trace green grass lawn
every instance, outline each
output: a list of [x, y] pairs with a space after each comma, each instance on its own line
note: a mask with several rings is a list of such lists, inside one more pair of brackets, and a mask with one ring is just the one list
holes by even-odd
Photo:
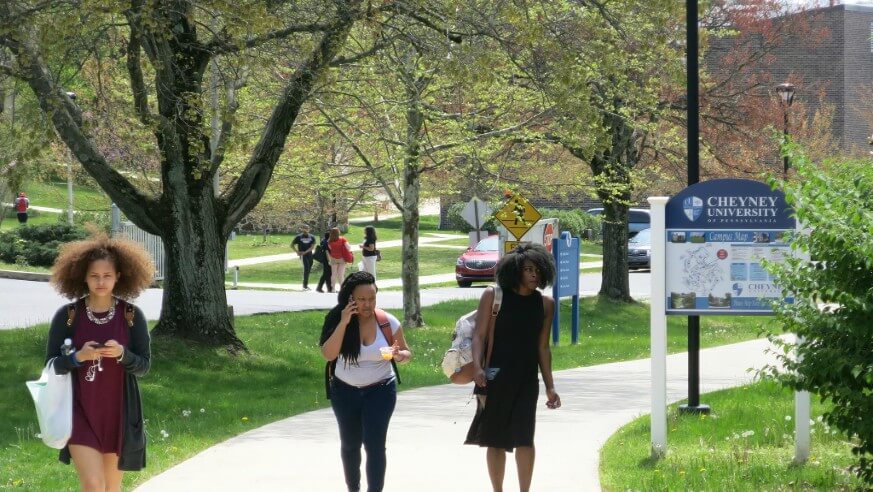
[[770, 381], [708, 394], [705, 401], [714, 409], [710, 416], [679, 415], [674, 404], [668, 414], [667, 458], [656, 461], [649, 458], [650, 440], [650, 416], [641, 417], [624, 427], [610, 438], [601, 453], [601, 480], [604, 490], [714, 490], [735, 491], [862, 490], [862, 484], [848, 472], [852, 459], [849, 442], [845, 435], [829, 427], [818, 418], [825, 409], [824, 405], [814, 401], [812, 412], [814, 420], [810, 458], [806, 465], [792, 466], [794, 451], [793, 394]]
[[[67, 209], [67, 182], [37, 182], [31, 181], [26, 184], [23, 191], [27, 193], [31, 206], [38, 206], [62, 209]], [[110, 209], [111, 201], [105, 193], [101, 190], [74, 184], [73, 190], [74, 194], [74, 200], [73, 205], [76, 210], [95, 211], [106, 211]]]
[[[313, 311], [236, 318], [236, 331], [252, 352], [234, 357], [219, 349], [204, 349], [175, 340], [155, 339], [152, 344], [153, 360], [152, 371], [141, 380], [149, 448], [149, 466], [144, 472], [126, 474], [125, 488], [131, 487], [214, 444], [248, 430], [299, 413], [328, 406], [323, 393], [323, 364], [316, 345], [325, 312]], [[58, 464], [55, 451], [46, 447], [34, 436], [37, 432], [33, 407], [23, 381], [36, 378], [41, 370], [47, 326], [43, 325], [32, 328], [0, 332], [0, 353], [16, 355], [0, 358], [0, 469], [0, 488], [18, 488], [22, 490], [76, 490], [78, 485], [73, 468]], [[561, 369], [648, 356], [648, 307], [643, 304], [618, 304], [607, 300], [587, 299], [582, 300], [581, 344], [569, 344], [569, 303], [562, 303], [562, 343], [554, 349], [554, 368]], [[402, 390], [447, 382], [438, 366], [457, 318], [475, 307], [477, 301], [453, 301], [425, 308], [426, 328], [407, 330], [407, 338], [416, 356], [412, 363], [402, 367]], [[756, 338], [762, 319], [751, 317], [708, 317], [703, 329], [703, 347]], [[685, 329], [678, 319], [669, 329], [669, 351], [685, 351]]]
[[602, 243], [598, 243], [587, 241], [581, 241], [580, 248], [580, 254], [591, 254], [602, 255]]
[[[263, 234], [247, 234], [243, 235], [237, 235], [235, 240], [228, 242], [230, 260], [287, 253], [292, 253], [290, 243], [296, 234], [269, 234], [265, 238]], [[376, 228], [378, 242], [402, 239], [402, 223], [400, 218], [382, 220], [377, 224], [373, 224]], [[367, 224], [351, 224], [348, 232], [344, 235], [352, 246], [354, 251], [359, 251], [356, 246], [363, 242], [364, 228]], [[456, 233], [456, 231], [438, 231], [439, 216], [421, 216], [420, 221], [420, 236], [429, 232]], [[312, 232], [317, 235], [318, 230]]]
[[[240, 267], [239, 282], [292, 283], [300, 283], [302, 279], [302, 264], [298, 259], [244, 266]], [[454, 273], [455, 262], [461, 250], [421, 247], [419, 251], [419, 261], [420, 275], [427, 275], [447, 273]], [[377, 263], [377, 278], [399, 278], [401, 267], [401, 248], [382, 249], [383, 260]], [[356, 250], [354, 263], [347, 268], [347, 273], [357, 269], [356, 265], [361, 260], [361, 250]], [[321, 271], [320, 264], [316, 263], [310, 276], [315, 275], [316, 283]], [[232, 281], [234, 272], [230, 271], [226, 276], [228, 282]]]
[[0, 270], [22, 271], [24, 272], [51, 273], [49, 268], [35, 266], [14, 264], [15, 263], [8, 263], [0, 261]]
[[[29, 211], [27, 224], [28, 226], [43, 225], [50, 225], [59, 223], [60, 214], [48, 212], [34, 211]], [[0, 226], [0, 231], [9, 231], [20, 227], [16, 215], [5, 217]], [[64, 223], [66, 223], [66, 215], [63, 215], [64, 219]]]

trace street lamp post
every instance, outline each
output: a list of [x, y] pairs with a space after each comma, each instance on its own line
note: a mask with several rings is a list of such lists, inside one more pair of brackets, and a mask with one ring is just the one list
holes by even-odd
[[[795, 91], [795, 86], [792, 84], [787, 82], [778, 85], [775, 89], [780, 98], [780, 103], [783, 109], [783, 115], [784, 119], [783, 124], [783, 129], [784, 143], [788, 143], [789, 131], [789, 110], [793, 102]], [[789, 165], [789, 159], [786, 154], [783, 158], [783, 176], [787, 176]]]

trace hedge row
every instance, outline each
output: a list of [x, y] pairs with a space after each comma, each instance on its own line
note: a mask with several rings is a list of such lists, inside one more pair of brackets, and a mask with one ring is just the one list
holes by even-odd
[[85, 238], [85, 234], [82, 230], [65, 224], [52, 224], [54, 225], [22, 226], [0, 234], [0, 261], [8, 263], [24, 264], [34, 266], [51, 267], [57, 257], [60, 244]]
[[[564, 210], [544, 208], [537, 209], [544, 218], [558, 218], [560, 231], [569, 231], [573, 237], [583, 237], [584, 229], [592, 229], [595, 233], [600, 230], [600, 218], [581, 210]], [[447, 215], [448, 228], [468, 232], [474, 229], [460, 216], [466, 203], [456, 203], [449, 207]], [[484, 225], [482, 229], [492, 232], [496, 231], [497, 223], [493, 216]], [[488, 204], [493, 210], [502, 206], [502, 202]]]

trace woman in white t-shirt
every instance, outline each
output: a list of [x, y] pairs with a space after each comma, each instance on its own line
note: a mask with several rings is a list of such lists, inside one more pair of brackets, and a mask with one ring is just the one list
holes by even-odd
[[376, 307], [377, 288], [372, 274], [361, 271], [350, 274], [344, 281], [338, 295], [338, 304], [326, 315], [320, 342], [322, 354], [334, 366], [329, 382], [329, 398], [339, 426], [341, 444], [341, 456], [348, 491], [360, 491], [361, 444], [367, 451], [366, 471], [368, 491], [377, 492], [383, 489], [386, 464], [385, 445], [388, 425], [395, 406], [397, 374], [394, 363], [404, 363], [410, 361], [411, 353], [406, 343], [399, 320]]

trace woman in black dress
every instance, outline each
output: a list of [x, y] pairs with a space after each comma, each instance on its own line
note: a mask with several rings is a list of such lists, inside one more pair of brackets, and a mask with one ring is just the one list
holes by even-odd
[[536, 406], [539, 390], [538, 367], [546, 389], [547, 407], [553, 410], [561, 406], [560, 398], [555, 390], [552, 375], [549, 336], [554, 310], [554, 299], [538, 292], [554, 281], [555, 273], [554, 259], [542, 245], [523, 245], [502, 258], [496, 267], [496, 280], [503, 293], [502, 304], [494, 324], [494, 333], [488, 370], [482, 369], [485, 349], [485, 340], [494, 297], [494, 288], [487, 288], [481, 297], [477, 318], [477, 330], [472, 342], [475, 372], [474, 380], [479, 390], [488, 390], [484, 405], [468, 436], [467, 443], [487, 447], [486, 457], [489, 474], [494, 491], [502, 491], [506, 457], [506, 453], [515, 451], [520, 491], [525, 492], [530, 489], [535, 454], [534, 441]]

